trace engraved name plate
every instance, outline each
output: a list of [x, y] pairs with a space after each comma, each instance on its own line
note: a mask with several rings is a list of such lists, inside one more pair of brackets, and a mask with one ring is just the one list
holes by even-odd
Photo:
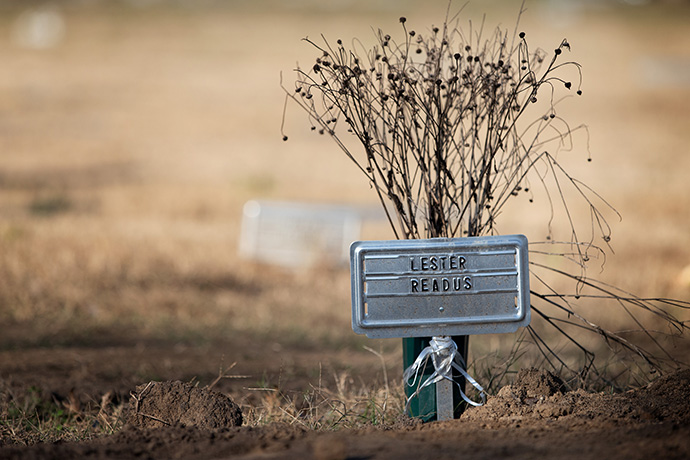
[[522, 235], [443, 239], [378, 241], [357, 241], [350, 246], [352, 289], [352, 326], [354, 331], [372, 338], [468, 335], [515, 332], [519, 327], [528, 326], [530, 319], [528, 253], [527, 238]]

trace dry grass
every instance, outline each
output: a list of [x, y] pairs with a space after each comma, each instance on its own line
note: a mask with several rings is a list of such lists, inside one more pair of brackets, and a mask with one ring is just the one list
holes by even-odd
[[0, 445], [11, 444], [29, 445], [41, 442], [48, 443], [59, 441], [83, 441], [114, 433], [122, 428], [122, 419], [123, 405], [113, 401], [113, 395], [109, 393], [104, 394], [99, 401], [93, 401], [83, 406], [72, 393], [62, 400], [46, 394], [40, 388], [30, 387], [20, 393], [7, 387], [3, 383], [0, 389]]
[[323, 385], [320, 377], [318, 383], [300, 392], [288, 392], [270, 388], [255, 388], [250, 391], [259, 393], [258, 397], [249, 398], [241, 404], [246, 424], [252, 426], [275, 422], [295, 424], [311, 430], [331, 430], [369, 426], [383, 426], [390, 425], [402, 419], [404, 410], [404, 393], [401, 383], [392, 386], [367, 382], [357, 382], [347, 373], [333, 375], [328, 385]]

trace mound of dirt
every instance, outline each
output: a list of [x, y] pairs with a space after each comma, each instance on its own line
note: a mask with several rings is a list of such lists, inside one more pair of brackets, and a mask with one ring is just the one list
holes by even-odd
[[659, 378], [646, 387], [621, 394], [589, 393], [579, 390], [564, 393], [562, 381], [548, 371], [533, 369], [521, 370], [513, 384], [504, 387], [482, 407], [470, 409], [463, 415], [463, 419], [476, 422], [486, 426], [517, 424], [536, 419], [562, 419], [570, 425], [589, 424], [630, 424], [642, 422], [657, 422], [668, 421], [680, 424], [690, 424], [690, 411], [687, 410], [690, 399], [690, 370], [685, 370]]
[[686, 425], [690, 424], [690, 369], [686, 369], [676, 373], [663, 376], [655, 380], [647, 386], [639, 390], [629, 392], [632, 402], [641, 406], [647, 415], [658, 421], [670, 421], [679, 424]]
[[177, 381], [168, 381], [164, 382], [151, 382], [137, 387], [136, 392], [131, 394], [130, 404], [126, 420], [128, 425], [143, 428], [158, 428], [166, 426], [192, 426], [204, 430], [212, 430], [229, 427], [241, 426], [243, 420], [240, 408], [232, 399], [225, 395], [206, 388], [199, 388], [194, 385]]

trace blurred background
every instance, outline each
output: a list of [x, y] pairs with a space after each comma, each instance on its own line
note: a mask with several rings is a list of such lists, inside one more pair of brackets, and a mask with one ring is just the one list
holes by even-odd
[[[34, 347], [139, 345], [159, 341], [167, 345], [208, 346], [224, 342], [257, 345], [252, 358], [265, 368], [274, 364], [257, 356], [292, 350], [318, 350], [328, 353], [369, 344], [391, 354], [392, 366], [397, 366], [399, 340], [375, 344], [350, 331], [349, 270], [336, 267], [286, 269], [258, 264], [238, 256], [243, 204], [253, 199], [376, 207], [376, 195], [330, 138], [309, 132], [309, 122], [296, 106], [288, 104], [283, 128], [290, 141], [282, 141], [284, 97], [280, 79], [290, 89], [297, 64], [309, 66], [317, 55], [302, 37], [353, 40], [372, 46], [378, 27], [393, 35], [400, 33], [398, 17], [407, 16], [407, 27], [425, 31], [443, 22], [449, 4], [444, 0], [241, 1], [141, 0], [5, 1], [0, 2], [0, 325], [0, 348], [11, 351]], [[603, 196], [623, 217], [611, 216], [613, 253], [590, 274], [642, 296], [690, 297], [690, 1], [604, 1], [528, 0], [519, 24], [532, 48], [554, 49], [567, 37], [572, 50], [568, 57], [583, 65], [583, 95], [564, 102], [560, 110], [572, 125], [588, 125], [575, 136], [575, 147], [558, 157], [569, 171]], [[521, 2], [486, 0], [465, 4], [460, 21], [514, 29]], [[532, 241], [545, 239], [544, 209], [517, 200], [498, 226], [500, 233], [525, 233]], [[384, 222], [364, 228], [362, 238], [393, 238]], [[588, 221], [586, 208], [577, 215]]]

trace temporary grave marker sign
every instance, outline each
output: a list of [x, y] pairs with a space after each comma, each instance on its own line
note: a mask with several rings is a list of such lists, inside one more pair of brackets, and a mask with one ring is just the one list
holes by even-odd
[[297, 267], [322, 263], [347, 265], [349, 245], [360, 237], [362, 217], [355, 207], [320, 204], [251, 200], [247, 202], [243, 208], [242, 229], [240, 241], [240, 254], [244, 257], [262, 262], [289, 267]]
[[[420, 353], [433, 360], [436, 371], [422, 386], [437, 383], [437, 408], [440, 418], [452, 418], [453, 406], [444, 395], [452, 394], [452, 367], [483, 393], [481, 388], [465, 371], [465, 364], [453, 341], [444, 340], [449, 337], [491, 333], [510, 333], [530, 323], [528, 248], [527, 238], [522, 235], [501, 236], [458, 238], [439, 238], [423, 240], [355, 241], [350, 248], [352, 299], [352, 326], [354, 331], [370, 338], [415, 337], [433, 337], [429, 347]], [[416, 375], [421, 369], [410, 367], [405, 375]], [[474, 405], [461, 390], [462, 398]]]
[[530, 320], [527, 239], [521, 235], [443, 239], [379, 241], [361, 241], [351, 244], [352, 308], [352, 326], [354, 331], [372, 338], [468, 335], [491, 333], [515, 332], [519, 327], [528, 325]]

